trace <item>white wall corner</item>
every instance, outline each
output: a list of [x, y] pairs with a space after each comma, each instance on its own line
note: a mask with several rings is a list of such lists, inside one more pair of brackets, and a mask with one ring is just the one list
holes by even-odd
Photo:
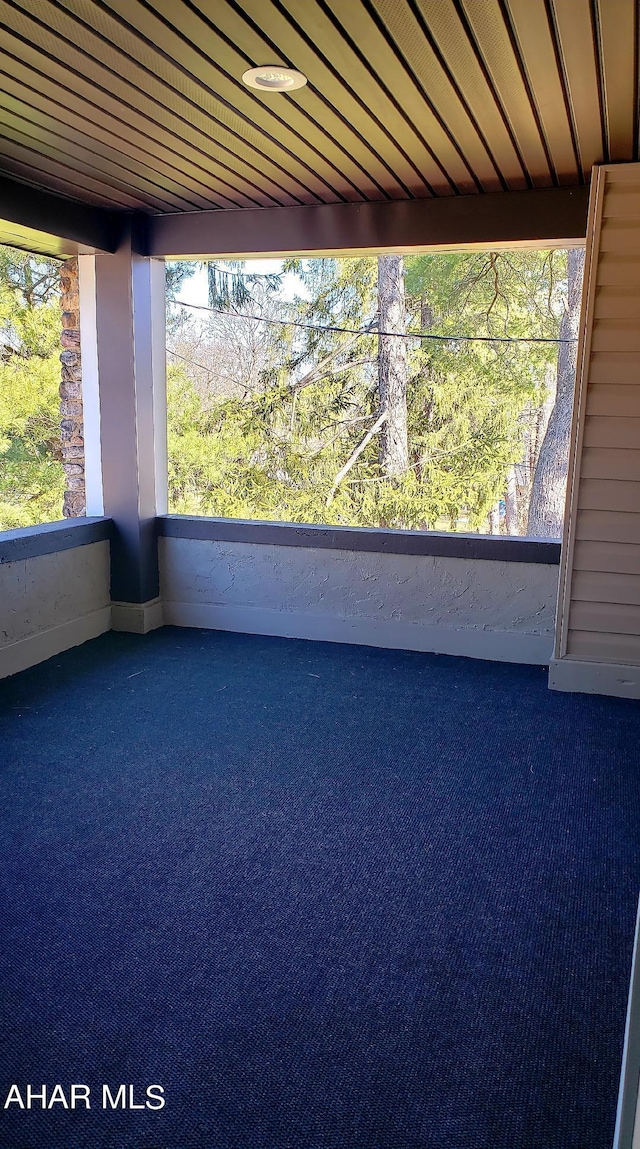
[[168, 458], [167, 425], [166, 336], [166, 272], [165, 261], [161, 259], [151, 259], [149, 268], [151, 291], [151, 339], [153, 406], [154, 458], [155, 472], [155, 506], [157, 515], [168, 514]]
[[144, 603], [112, 602], [111, 609], [111, 630], [140, 634], [145, 634], [164, 625], [163, 606], [160, 596]]

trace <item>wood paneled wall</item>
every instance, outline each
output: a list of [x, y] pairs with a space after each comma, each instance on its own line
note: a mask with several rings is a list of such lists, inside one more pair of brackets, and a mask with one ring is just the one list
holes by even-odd
[[557, 688], [640, 697], [640, 163], [599, 167], [594, 170], [588, 226], [580, 340], [561, 573], [555, 656], [550, 671], [550, 686]]

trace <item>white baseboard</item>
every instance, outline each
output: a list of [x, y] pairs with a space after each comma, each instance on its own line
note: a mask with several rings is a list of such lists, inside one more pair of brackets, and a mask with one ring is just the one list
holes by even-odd
[[558, 691], [598, 694], [635, 699], [640, 698], [640, 666], [607, 664], [562, 658], [551, 660], [549, 671], [549, 687]]
[[29, 668], [64, 651], [96, 637], [110, 629], [111, 621], [111, 607], [107, 606], [80, 617], [25, 638], [0, 649], [0, 678], [4, 678]]
[[346, 643], [456, 655], [488, 660], [548, 666], [553, 641], [552, 637], [513, 632], [484, 630], [480, 628], [463, 628], [427, 626], [399, 621], [379, 621], [371, 619], [342, 619], [337, 617], [297, 613], [257, 608], [235, 608], [176, 602], [164, 602], [164, 624], [169, 625]]
[[145, 634], [164, 625], [162, 600], [158, 597], [143, 603], [113, 602], [111, 609], [111, 627], [115, 631]]

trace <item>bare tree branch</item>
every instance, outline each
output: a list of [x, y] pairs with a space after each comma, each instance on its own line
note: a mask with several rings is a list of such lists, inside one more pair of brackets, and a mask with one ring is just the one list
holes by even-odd
[[342, 436], [344, 427], [352, 427], [359, 423], [367, 421], [372, 417], [368, 413], [367, 415], [358, 417], [352, 419], [340, 420], [331, 424], [326, 425], [320, 429], [319, 434], [325, 431], [331, 426], [339, 428], [335, 435], [315, 449], [307, 458], [307, 461], [311, 461], [336, 442]]
[[[289, 391], [297, 391], [318, 381], [326, 375], [334, 372], [325, 371], [325, 368], [332, 364], [337, 357], [352, 346], [364, 334], [375, 327], [377, 322], [377, 316], [374, 316], [362, 331], [357, 332], [338, 346], [327, 356], [317, 364], [305, 375], [290, 387]], [[348, 363], [347, 367], [352, 366]]]
[[371, 440], [380, 429], [386, 421], [388, 417], [388, 412], [386, 409], [378, 418], [372, 427], [338, 473], [335, 479], [330, 493], [326, 502], [327, 507], [331, 504], [340, 483], [354, 464]]

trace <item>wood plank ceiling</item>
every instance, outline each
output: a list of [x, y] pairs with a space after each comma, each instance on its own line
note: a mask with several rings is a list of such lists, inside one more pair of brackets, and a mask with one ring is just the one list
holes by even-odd
[[[0, 173], [96, 205], [161, 213], [203, 209], [407, 199], [582, 184], [594, 163], [638, 159], [638, 0], [0, 0]], [[247, 90], [240, 78], [245, 69], [266, 64], [294, 67], [306, 73], [309, 85], [289, 95]]]

